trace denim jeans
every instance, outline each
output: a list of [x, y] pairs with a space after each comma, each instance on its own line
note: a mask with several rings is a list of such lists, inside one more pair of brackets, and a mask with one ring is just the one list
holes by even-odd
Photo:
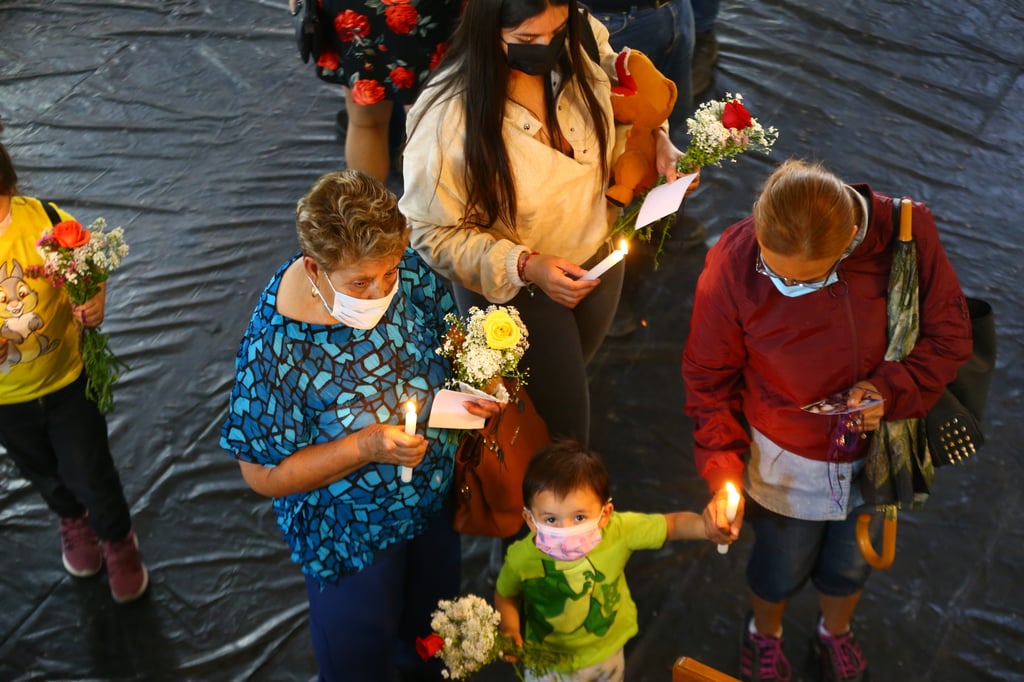
[[620, 51], [625, 47], [635, 48], [645, 53], [665, 76], [676, 83], [678, 92], [675, 107], [669, 118], [672, 140], [683, 141], [682, 149], [686, 147], [686, 119], [692, 112], [691, 64], [694, 41], [694, 20], [690, 0], [670, 0], [659, 7], [638, 8], [634, 6], [623, 12], [594, 12], [594, 16], [610, 31], [609, 42], [614, 50]]
[[458, 595], [461, 581], [461, 548], [459, 536], [452, 529], [452, 510], [446, 506], [419, 536], [388, 548], [377, 554], [373, 564], [357, 574], [347, 576], [321, 589], [318, 581], [310, 576], [305, 578], [310, 609], [310, 629], [321, 682], [393, 682], [401, 670], [402, 680], [441, 680], [441, 666], [438, 658], [423, 663], [415, 651], [415, 638], [429, 636], [431, 615], [440, 599], [452, 599]]
[[100, 540], [111, 541], [123, 539], [131, 529], [130, 513], [109, 447], [106, 420], [94, 403], [85, 396], [85, 372], [74, 382], [41, 398], [16, 404], [0, 405], [0, 441], [21, 473], [41, 495], [49, 508], [61, 518], [79, 518], [88, 511], [90, 524]]
[[[858, 511], [854, 511], [843, 521], [809, 521], [782, 516], [762, 507], [748, 497], [744, 520], [754, 528], [755, 540], [747, 568], [748, 585], [753, 593], [765, 601], [776, 603], [784, 601], [796, 594], [809, 579], [821, 594], [838, 597], [850, 596], [862, 590], [871, 572], [857, 544], [855, 533]], [[874, 512], [870, 534], [876, 547], [881, 533], [882, 515]]]
[[719, 12], [720, 0], [691, 0], [691, 4], [694, 18], [694, 27], [696, 33], [704, 33], [713, 29]]

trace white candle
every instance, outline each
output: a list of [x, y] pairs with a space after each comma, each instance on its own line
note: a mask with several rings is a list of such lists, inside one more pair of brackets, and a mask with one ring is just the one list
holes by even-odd
[[[416, 406], [414, 402], [410, 400], [406, 403], [405, 410], [405, 433], [409, 435], [415, 435], [417, 418]], [[412, 474], [412, 468], [405, 466], [400, 466], [400, 473], [401, 481], [406, 483], [411, 482]]]
[[[734, 522], [738, 509], [740, 498], [739, 494], [732, 482], [726, 482], [727, 496], [727, 503], [726, 514], [727, 520], [730, 524]], [[728, 544], [717, 545], [719, 553], [724, 554], [728, 552], [729, 548]]]
[[579, 279], [584, 280], [593, 280], [598, 278], [614, 265], [619, 262], [622, 261], [627, 252], [627, 244], [625, 240], [621, 240], [619, 248], [613, 251]]

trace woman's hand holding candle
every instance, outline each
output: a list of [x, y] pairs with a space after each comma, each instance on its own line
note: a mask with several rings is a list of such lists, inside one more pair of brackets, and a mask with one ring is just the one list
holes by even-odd
[[[727, 482], [725, 486], [727, 492], [726, 519], [730, 525], [734, 522], [736, 517], [740, 500], [740, 495], [736, 488], [732, 482]], [[718, 552], [723, 555], [729, 551], [729, 544], [718, 544]]]

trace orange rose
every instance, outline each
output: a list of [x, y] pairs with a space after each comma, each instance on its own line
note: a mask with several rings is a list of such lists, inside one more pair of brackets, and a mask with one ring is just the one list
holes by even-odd
[[434, 49], [431, 55], [428, 68], [432, 70], [436, 68], [440, 62], [448, 47], [448, 42], [440, 42]]
[[366, 106], [374, 104], [384, 99], [385, 93], [385, 89], [378, 81], [370, 79], [357, 80], [351, 87], [353, 102], [359, 105]]
[[339, 55], [332, 51], [325, 51], [320, 54], [317, 61], [317, 65], [326, 70], [331, 71], [337, 71], [340, 65]]
[[415, 82], [415, 75], [411, 70], [403, 66], [396, 66], [390, 73], [389, 78], [396, 88], [401, 89], [411, 88]]
[[396, 5], [388, 6], [385, 11], [385, 18], [388, 28], [396, 34], [403, 35], [410, 33], [416, 27], [419, 17], [417, 9], [414, 6], [407, 4]]
[[82, 225], [76, 221], [71, 220], [69, 221], [62, 221], [53, 227], [52, 234], [60, 246], [67, 248], [77, 248], [89, 243], [91, 235], [89, 231], [84, 229]]
[[339, 37], [342, 42], [351, 42], [356, 38], [364, 36], [368, 34], [370, 29], [370, 25], [367, 17], [352, 10], [345, 10], [344, 12], [336, 16], [334, 22], [334, 27]]

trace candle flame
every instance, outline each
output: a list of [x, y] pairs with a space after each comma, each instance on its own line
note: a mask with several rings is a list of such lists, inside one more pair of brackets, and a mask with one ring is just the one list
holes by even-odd
[[738, 499], [739, 494], [734, 485], [731, 481], [726, 482], [726, 486], [728, 498], [730, 501]]
[[406, 413], [416, 413], [416, 404], [414, 400], [408, 400], [405, 405], [405, 409]]
[[628, 252], [628, 244], [626, 240], [622, 239], [620, 242], [619, 246], [619, 250], [623, 252], [623, 254], [627, 254]]

